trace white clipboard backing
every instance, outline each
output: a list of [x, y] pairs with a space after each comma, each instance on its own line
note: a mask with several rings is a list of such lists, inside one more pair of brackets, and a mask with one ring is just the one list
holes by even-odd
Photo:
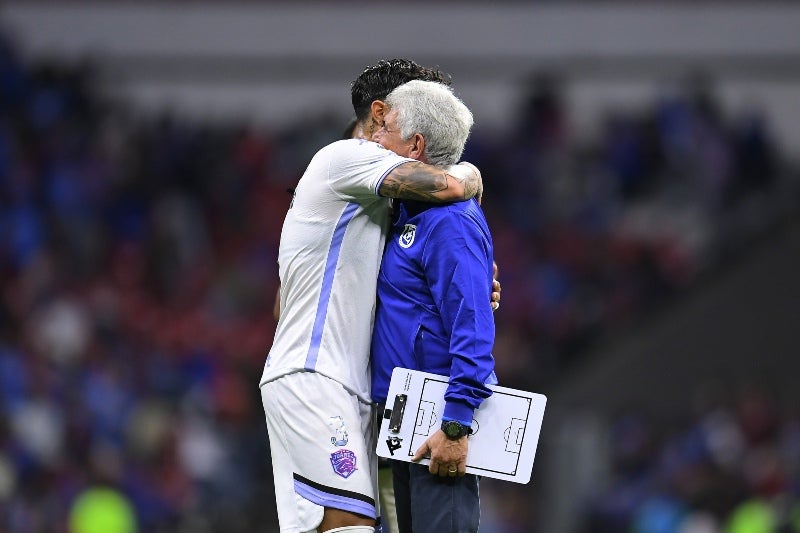
[[[544, 395], [498, 386], [489, 386], [494, 393], [474, 412], [467, 458], [467, 473], [520, 483], [529, 483], [546, 403]], [[448, 385], [448, 377], [402, 368], [394, 368], [377, 443], [377, 456], [408, 462], [425, 440], [441, 427], [441, 414], [445, 406], [444, 395]], [[418, 463], [428, 465], [430, 460], [424, 459]]]

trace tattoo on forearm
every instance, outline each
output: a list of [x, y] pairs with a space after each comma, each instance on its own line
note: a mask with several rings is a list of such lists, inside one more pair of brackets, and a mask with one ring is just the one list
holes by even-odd
[[[442, 169], [437, 168], [418, 162], [410, 162], [401, 165], [394, 169], [383, 181], [380, 190], [381, 194], [387, 197], [432, 202], [440, 202], [444, 200], [437, 194], [449, 189], [448, 174]], [[450, 175], [451, 179], [463, 184], [464, 194], [459, 199], [469, 199], [479, 194], [482, 181], [472, 173], [469, 178], [460, 178]]]
[[470, 174], [470, 176], [464, 180], [464, 199], [476, 197], [480, 200], [480, 198], [483, 194], [482, 179], [474, 174]]
[[430, 201], [436, 201], [435, 194], [448, 188], [447, 176], [443, 169], [436, 169], [418, 162], [409, 162], [396, 167], [384, 180], [381, 187], [381, 193], [389, 197], [413, 200]]

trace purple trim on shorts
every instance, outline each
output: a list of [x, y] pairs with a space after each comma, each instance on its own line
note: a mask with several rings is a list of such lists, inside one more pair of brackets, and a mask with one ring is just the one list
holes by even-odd
[[359, 499], [348, 497], [343, 495], [333, 494], [325, 491], [318, 488], [312, 487], [294, 478], [294, 489], [297, 494], [306, 499], [320, 506], [338, 509], [347, 511], [371, 518], [376, 519], [376, 515], [375, 506]]
[[345, 208], [335, 228], [327, 257], [322, 283], [321, 291], [314, 322], [310, 345], [304, 368], [310, 371], [315, 370], [328, 310], [328, 306], [336, 268], [346, 228], [360, 205], [351, 201]]

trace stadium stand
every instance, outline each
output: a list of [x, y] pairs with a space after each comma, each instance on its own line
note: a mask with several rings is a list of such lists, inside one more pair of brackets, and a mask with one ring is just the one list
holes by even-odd
[[[231, 533], [276, 530], [267, 440], [256, 384], [274, 328], [272, 304], [277, 282], [276, 258], [280, 229], [293, 186], [313, 151], [337, 137], [342, 125], [321, 114], [311, 138], [298, 129], [269, 130], [238, 124], [199, 124], [185, 119], [140, 117], [97, 93], [92, 67], [22, 61], [9, 38], [0, 38], [0, 530], [15, 533], [93, 531], [86, 525], [109, 515], [121, 530]], [[524, 114], [504, 132], [474, 132], [465, 155], [488, 177], [484, 207], [492, 227], [504, 291], [495, 352], [503, 385], [549, 391], [589, 354], [596, 340], [621, 332], [637, 317], [680, 299], [797, 211], [797, 174], [772, 139], [769, 124], [757, 113], [728, 117], [716, 105], [712, 83], [693, 77], [683, 93], [655, 100], [643, 114], [609, 112], [597, 140], [576, 143], [564, 114], [558, 79], [543, 73], [532, 81]], [[670, 427], [643, 416], [619, 418], [612, 427], [610, 485], [586, 504], [581, 532], [718, 532], [708, 522], [732, 524], [725, 531], [748, 531], [736, 521], [774, 520], [799, 532], [796, 503], [800, 487], [798, 419], [780, 414], [763, 391], [754, 391], [699, 413], [687, 423]], [[486, 532], [536, 531], [538, 516], [531, 489], [487, 483]]]

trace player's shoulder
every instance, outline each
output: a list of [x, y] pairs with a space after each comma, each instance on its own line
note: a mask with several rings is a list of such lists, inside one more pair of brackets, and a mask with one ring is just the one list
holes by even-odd
[[346, 139], [344, 140], [337, 140], [319, 149], [315, 155], [315, 157], [331, 157], [338, 153], [342, 153], [351, 149], [352, 143], [356, 139]]
[[374, 161], [383, 157], [387, 157], [394, 154], [382, 146], [374, 142], [362, 139], [345, 139], [335, 141], [327, 145], [318, 151], [315, 157], [332, 161], [359, 161], [363, 160]]
[[319, 151], [334, 152], [340, 153], [343, 152], [360, 152], [366, 150], [384, 152], [388, 152], [388, 150], [379, 144], [369, 140], [353, 138], [354, 139], [343, 139], [335, 141], [324, 147]]

